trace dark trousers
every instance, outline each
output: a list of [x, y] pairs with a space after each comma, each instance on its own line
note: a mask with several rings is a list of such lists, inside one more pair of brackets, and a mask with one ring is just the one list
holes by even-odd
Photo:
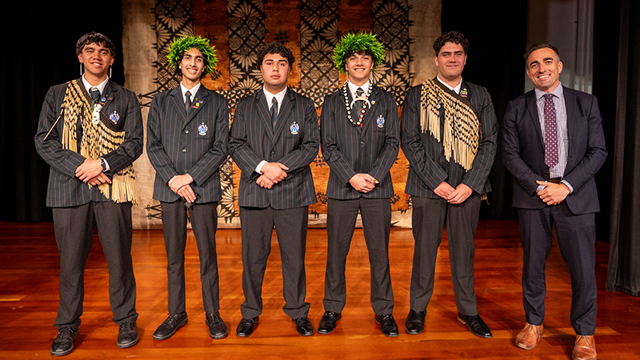
[[480, 206], [480, 197], [474, 193], [464, 203], [455, 205], [447, 203], [445, 199], [435, 198], [412, 197], [412, 229], [415, 242], [410, 292], [410, 308], [416, 311], [423, 311], [427, 308], [433, 293], [437, 252], [442, 240], [443, 227], [446, 227], [449, 249], [449, 255], [454, 294], [458, 311], [465, 315], [478, 315], [477, 303], [474, 291], [474, 239], [477, 228]]
[[[164, 238], [167, 256], [168, 304], [169, 314], [174, 315], [185, 312], [185, 275], [184, 268], [187, 233], [187, 211], [183, 199], [171, 203], [161, 202], [163, 221]], [[199, 254], [201, 284], [202, 288], [203, 306], [206, 313], [215, 314], [219, 309], [219, 284], [217, 260], [215, 236], [217, 228], [217, 202], [201, 204], [193, 204], [188, 211]]]
[[593, 335], [596, 327], [597, 303], [597, 288], [595, 274], [595, 214], [572, 215], [565, 201], [558, 205], [545, 207], [539, 210], [523, 209], [518, 209], [520, 234], [523, 250], [523, 269], [522, 280], [524, 308], [527, 322], [534, 325], [542, 325], [545, 313], [544, 299], [546, 295], [545, 262], [550, 252], [552, 244], [552, 227], [555, 222], [559, 249], [568, 266], [571, 279], [572, 297], [570, 320], [577, 335]]
[[283, 312], [294, 319], [308, 315], [310, 304], [305, 301], [306, 293], [305, 257], [308, 216], [308, 206], [298, 208], [284, 209], [240, 207], [243, 267], [242, 284], [245, 300], [241, 306], [241, 313], [243, 318], [253, 318], [260, 315], [263, 309], [262, 288], [268, 258], [271, 251], [271, 245], [272, 231], [275, 226], [280, 251], [283, 277], [283, 294], [285, 301]]
[[55, 236], [60, 256], [60, 302], [57, 316], [54, 326], [78, 328], [81, 322], [80, 317], [83, 311], [84, 287], [84, 270], [87, 257], [93, 244], [93, 227], [97, 226], [98, 234], [108, 266], [109, 276], [109, 298], [113, 316], [113, 321], [119, 325], [125, 322], [136, 322], [138, 315], [135, 309], [136, 295], [136, 287], [132, 264], [131, 252], [132, 236], [131, 203], [118, 204], [110, 201], [104, 202], [90, 202], [81, 206], [61, 208], [53, 208]]
[[342, 312], [346, 302], [346, 281], [345, 276], [346, 260], [350, 247], [358, 213], [360, 212], [363, 224], [363, 231], [368, 252], [370, 265], [371, 289], [370, 301], [375, 314], [393, 314], [394, 300], [390, 274], [388, 251], [391, 219], [391, 206], [390, 199], [368, 199], [361, 197], [354, 200], [345, 200], [329, 199], [327, 210], [327, 228], [328, 242], [327, 261], [325, 277], [325, 294], [323, 302], [325, 311]]

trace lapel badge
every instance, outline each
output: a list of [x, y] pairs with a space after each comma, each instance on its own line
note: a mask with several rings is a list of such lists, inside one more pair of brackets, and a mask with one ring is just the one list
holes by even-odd
[[198, 131], [199, 135], [204, 136], [207, 134], [208, 128], [204, 123], [201, 123], [199, 127], [198, 126]]
[[468, 92], [466, 88], [463, 88], [460, 92], [460, 94], [458, 94], [462, 97], [465, 97], [466, 98], [468, 94]]
[[371, 100], [371, 105], [375, 105], [376, 100], [375, 102], [375, 100]]
[[117, 124], [120, 117], [118, 113], [115, 111], [113, 111], [109, 117], [110, 120], [115, 124]]
[[203, 105], [203, 100], [199, 100], [197, 98], [193, 106], [195, 108], [199, 108], [202, 103]]
[[378, 119], [377, 117], [377, 124], [378, 128], [383, 128], [384, 126], [385, 120], [382, 115], [379, 115]]
[[294, 121], [290, 126], [290, 128], [291, 134], [296, 135], [298, 134], [299, 130], [299, 125]]
[[100, 103], [104, 104], [106, 101], [106, 97], [101, 97], [100, 102]]

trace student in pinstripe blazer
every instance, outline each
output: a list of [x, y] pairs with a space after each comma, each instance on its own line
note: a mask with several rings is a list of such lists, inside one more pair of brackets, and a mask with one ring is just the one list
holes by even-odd
[[[405, 193], [412, 196], [413, 213], [412, 221], [415, 244], [410, 292], [410, 311], [405, 323], [407, 334], [418, 334], [423, 331], [426, 312], [433, 290], [437, 251], [442, 238], [443, 226], [447, 229], [452, 277], [459, 321], [467, 324], [474, 335], [487, 338], [492, 336], [491, 331], [478, 315], [476, 298], [474, 292], [474, 239], [479, 215], [481, 196], [491, 190], [488, 178], [496, 152], [497, 123], [491, 98], [486, 89], [466, 81], [461, 76], [466, 60], [469, 43], [462, 33], [448, 31], [434, 42], [435, 62], [438, 69], [438, 76], [410, 89], [403, 107], [401, 133], [403, 150], [410, 164]], [[467, 141], [476, 147], [455, 146], [457, 140]], [[449, 142], [445, 141], [449, 128], [454, 135]], [[428, 113], [433, 113], [433, 124], [427, 121]], [[455, 144], [448, 148], [448, 143]]]
[[[340, 71], [348, 71], [349, 79], [342, 88], [325, 98], [321, 118], [322, 154], [330, 169], [326, 195], [328, 199], [327, 216], [328, 249], [325, 282], [325, 293], [323, 302], [325, 311], [318, 328], [319, 333], [328, 334], [334, 330], [346, 302], [345, 265], [358, 213], [361, 214], [365, 239], [369, 253], [371, 276], [371, 302], [375, 315], [375, 321], [381, 324], [381, 331], [387, 336], [398, 336], [397, 326], [393, 317], [394, 300], [390, 276], [388, 252], [391, 218], [391, 198], [394, 194], [390, 169], [397, 158], [399, 146], [398, 111], [394, 96], [373, 84], [370, 79], [373, 68], [382, 62], [383, 54], [375, 54], [371, 49], [344, 46], [349, 40], [349, 34], [336, 49], [347, 47], [344, 57], [345, 68], [336, 64]], [[354, 38], [379, 44], [374, 35], [358, 34]]]
[[187, 209], [199, 252], [203, 304], [210, 336], [214, 339], [227, 337], [228, 330], [219, 313], [219, 287], [215, 235], [217, 228], [217, 205], [222, 196], [220, 184], [219, 167], [228, 156], [229, 110], [225, 99], [220, 95], [204, 87], [200, 80], [215, 68], [215, 58], [207, 40], [190, 36], [175, 41], [168, 56], [169, 62], [182, 77], [179, 87], [161, 92], [153, 98], [147, 121], [147, 152], [150, 161], [156, 171], [153, 198], [161, 202], [164, 236], [167, 255], [168, 305], [169, 316], [157, 329], [153, 335], [155, 340], [166, 340], [188, 321], [185, 305], [185, 291], [184, 256], [187, 234]]
[[132, 231], [131, 206], [135, 199], [133, 192], [133, 162], [142, 152], [143, 133], [140, 106], [134, 93], [111, 81], [107, 73], [115, 58], [115, 47], [107, 37], [99, 33], [91, 32], [81, 37], [76, 44], [76, 54], [84, 72], [81, 78], [51, 88], [47, 94], [40, 114], [35, 141], [36, 148], [41, 157], [51, 166], [47, 194], [47, 206], [53, 208], [54, 227], [60, 258], [60, 304], [55, 324], [59, 331], [51, 347], [51, 356], [63, 356], [72, 352], [83, 312], [84, 284], [84, 266], [93, 242], [93, 227], [97, 225], [99, 237], [109, 268], [109, 296], [114, 320], [120, 327], [117, 346], [123, 348], [135, 345], [138, 340], [136, 322], [138, 315], [135, 308], [136, 288], [131, 256]]
[[245, 300], [241, 306], [242, 319], [237, 328], [236, 335], [244, 337], [251, 336], [263, 308], [261, 293], [267, 261], [271, 247], [272, 230], [275, 225], [282, 260], [284, 312], [295, 321], [298, 333], [303, 336], [313, 335], [313, 327], [308, 318], [309, 304], [306, 300], [305, 254], [308, 213], [308, 206], [316, 202], [313, 180], [309, 165], [318, 154], [319, 134], [317, 114], [312, 100], [296, 93], [285, 85], [295, 59], [291, 51], [280, 43], [271, 43], [259, 49], [258, 58], [264, 83], [264, 88], [240, 100], [237, 105], [231, 130], [230, 153], [241, 171], [238, 195], [242, 235], [243, 287]]

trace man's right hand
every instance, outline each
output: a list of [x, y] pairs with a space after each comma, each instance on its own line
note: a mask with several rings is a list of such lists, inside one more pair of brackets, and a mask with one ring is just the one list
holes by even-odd
[[256, 184], [264, 188], [269, 189], [275, 184], [274, 182], [270, 180], [267, 176], [263, 174], [256, 180]]
[[434, 193], [444, 199], [447, 200], [451, 193], [455, 190], [451, 185], [444, 181], [434, 189]]
[[351, 185], [356, 191], [364, 193], [368, 193], [374, 189], [376, 185], [376, 181], [371, 175], [363, 173], [358, 173], [352, 177], [349, 181]]
[[265, 176], [274, 183], [274, 184], [284, 180], [288, 174], [284, 171], [289, 169], [281, 163], [275, 162], [267, 162], [262, 166], [261, 171], [263, 175], [267, 175]]

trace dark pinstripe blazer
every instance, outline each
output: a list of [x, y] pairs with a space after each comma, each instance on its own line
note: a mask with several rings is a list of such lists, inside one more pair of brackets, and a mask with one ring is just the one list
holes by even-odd
[[[410, 164], [405, 192], [409, 195], [430, 198], [440, 198], [432, 191], [444, 180], [454, 188], [462, 183], [468, 186], [477, 194], [482, 194], [492, 191], [488, 178], [495, 157], [498, 128], [494, 109], [490, 95], [485, 88], [463, 80], [460, 90], [467, 89], [467, 98], [474, 108], [478, 116], [480, 124], [480, 134], [478, 152], [472, 164], [472, 168], [467, 172], [458, 164], [453, 161], [449, 162], [445, 160], [443, 145], [427, 132], [422, 132], [420, 128], [420, 117], [421, 105], [420, 101], [422, 84], [411, 88], [407, 94], [402, 113], [401, 133], [402, 141], [402, 149]], [[443, 125], [441, 120], [441, 130]]]
[[[60, 139], [63, 129], [64, 118], [61, 114], [61, 106], [69, 83], [64, 83], [50, 88], [46, 96], [39, 118], [37, 131], [34, 139], [37, 151], [40, 155], [50, 166], [46, 205], [50, 207], [66, 207], [82, 205], [92, 201], [109, 201], [96, 186], [89, 189], [89, 185], [78, 179], [75, 175], [76, 168], [84, 162], [85, 157], [76, 152], [63, 149]], [[130, 164], [141, 155], [143, 148], [143, 129], [140, 106], [135, 94], [112, 81], [108, 81], [102, 95], [107, 99], [101, 110], [101, 121], [115, 131], [125, 131], [125, 140], [117, 149], [103, 156], [110, 166], [110, 171], [105, 174], [110, 177]], [[91, 97], [82, 84], [80, 77], [78, 81], [85, 97], [91, 102]], [[115, 112], [119, 116], [117, 122], [113, 123], [108, 117]], [[61, 116], [54, 128], [53, 126], [59, 115]], [[51, 128], [51, 133], [46, 136]]]
[[165, 202], [173, 202], [181, 197], [171, 190], [167, 184], [172, 177], [188, 173], [193, 179], [192, 188], [198, 196], [196, 203], [208, 203], [220, 200], [222, 196], [220, 184], [219, 167], [226, 159], [228, 154], [229, 112], [226, 100], [220, 95], [201, 85], [193, 100], [191, 109], [186, 113], [180, 86], [173, 89], [164, 91], [154, 96], [149, 112], [147, 123], [147, 152], [150, 161], [156, 171], [153, 198]]
[[[321, 118], [322, 154], [326, 162], [330, 167], [330, 172], [326, 196], [335, 199], [355, 199], [361, 196], [368, 198], [391, 198], [394, 194], [392, 180], [390, 174], [390, 168], [397, 159], [399, 148], [399, 124], [397, 105], [393, 95], [374, 85], [369, 99], [372, 105], [366, 112], [362, 128], [354, 125], [348, 120], [342, 88], [335, 92], [325, 97]], [[349, 181], [356, 173], [368, 173], [380, 182], [371, 192], [364, 194], [357, 191], [350, 185]], [[348, 102], [352, 101], [351, 95], [348, 90]]]
[[[564, 199], [573, 214], [583, 214], [596, 212], [600, 210], [598, 196], [594, 176], [605, 161], [607, 154], [601, 116], [596, 97], [592, 95], [565, 87], [563, 90], [567, 115], [568, 155], [564, 178], [575, 190]], [[549, 180], [549, 168], [544, 162], [544, 143], [536, 105], [535, 92], [531, 91], [509, 102], [503, 119], [502, 139], [504, 147], [503, 154], [503, 162], [506, 168], [513, 176], [513, 208], [540, 209], [547, 205], [537, 195], [537, 180]]]
[[[276, 209], [286, 209], [306, 206], [317, 202], [311, 170], [309, 165], [318, 154], [319, 140], [318, 118], [312, 100], [299, 94], [288, 88], [281, 105], [275, 130], [272, 125], [269, 109], [262, 89], [240, 100], [237, 105], [231, 130], [230, 154], [241, 171], [238, 199], [238, 206], [263, 208], [270, 206]], [[262, 160], [281, 163], [288, 167], [286, 180], [276, 184], [270, 189], [261, 188], [255, 181], [260, 175], [254, 170]]]

